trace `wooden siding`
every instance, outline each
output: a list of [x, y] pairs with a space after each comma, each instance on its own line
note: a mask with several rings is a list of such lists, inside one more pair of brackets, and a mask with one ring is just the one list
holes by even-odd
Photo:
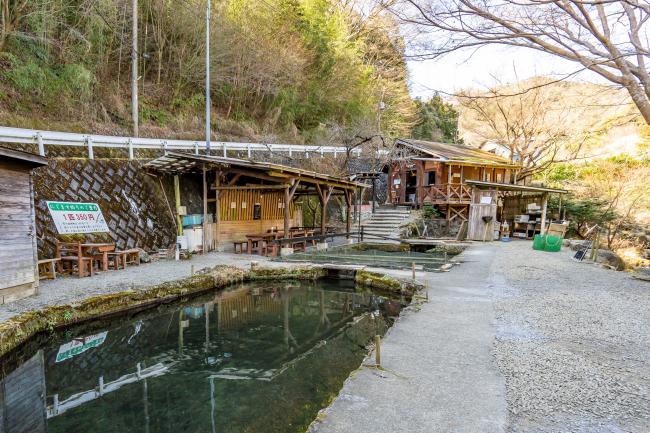
[[[256, 203], [261, 204], [261, 220], [275, 220], [284, 218], [284, 191], [262, 192], [254, 190], [224, 190], [219, 193], [220, 222], [233, 221], [248, 221], [253, 220], [253, 210]], [[290, 203], [290, 218], [293, 218], [294, 210], [294, 203]], [[242, 203], [246, 203], [244, 208]]]
[[[26, 296], [34, 293], [34, 287], [38, 282], [35, 274], [37, 257], [36, 252], [33, 197], [31, 175], [30, 169], [19, 165], [13, 165], [3, 161], [0, 165], [0, 303], [20, 298], [22, 292]], [[7, 290], [18, 286], [22, 286], [20, 290]]]

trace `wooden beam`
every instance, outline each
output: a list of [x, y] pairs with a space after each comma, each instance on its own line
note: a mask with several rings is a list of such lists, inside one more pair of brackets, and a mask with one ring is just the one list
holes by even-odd
[[242, 175], [241, 173], [236, 173], [234, 177], [227, 183], [231, 186], [234, 185], [237, 181]]
[[[219, 249], [220, 235], [220, 203], [219, 199], [220, 197], [220, 193], [219, 189], [215, 189], [215, 216], [214, 221], [216, 229], [215, 238], [215, 244], [216, 242], [215, 248]], [[221, 182], [221, 170], [216, 168], [215, 173], [215, 187], [218, 188]]]
[[345, 239], [350, 239], [350, 235], [349, 234], [351, 231], [352, 211], [353, 207], [352, 196], [352, 192], [350, 191], [345, 191], [346, 211], [346, 231], [348, 234]]
[[181, 205], [180, 184], [179, 175], [174, 175], [174, 185], [175, 203], [176, 207], [177, 229], [177, 233], [179, 236], [183, 234], [182, 218], [179, 214], [179, 209]]
[[238, 186], [217, 186], [212, 189], [219, 190], [282, 190], [290, 186], [289, 184], [281, 184], [277, 185], [260, 185]]
[[284, 236], [288, 237], [289, 233], [290, 211], [290, 204], [293, 197], [300, 182], [299, 180], [293, 179], [291, 181], [292, 185], [287, 185], [285, 189], [284, 214]]
[[204, 162], [202, 165], [202, 188], [203, 196], [202, 194], [203, 204], [203, 209], [202, 232], [202, 244], [203, 254], [206, 254], [208, 250], [206, 243], [207, 215], [208, 212], [207, 207], [208, 203], [207, 194], [208, 190], [207, 186], [206, 171], [206, 167]]
[[543, 201], [541, 215], [541, 222], [540, 233], [543, 237], [546, 231], [545, 229], [546, 223], [546, 219], [548, 200], [548, 193], [544, 193], [543, 196]]

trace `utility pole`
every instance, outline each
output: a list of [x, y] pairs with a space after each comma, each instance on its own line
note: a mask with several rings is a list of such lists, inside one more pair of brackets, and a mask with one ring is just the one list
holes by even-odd
[[133, 136], [138, 138], [139, 134], [138, 92], [138, 5], [137, 0], [132, 0], [132, 42], [131, 65], [131, 105], [133, 128]]
[[210, 154], [211, 144], [210, 107], [211, 103], [210, 96], [210, 30], [211, 0], [207, 0], [206, 15], [206, 51], [205, 66], [206, 70], [205, 75], [205, 126], [206, 154]]

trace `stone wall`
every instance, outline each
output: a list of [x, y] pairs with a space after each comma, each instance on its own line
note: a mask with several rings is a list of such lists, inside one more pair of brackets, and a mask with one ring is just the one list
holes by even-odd
[[[55, 253], [55, 239], [59, 237], [46, 205], [46, 201], [94, 202], [100, 206], [111, 232], [109, 236], [117, 245], [118, 249], [139, 247], [149, 251], [170, 246], [175, 242], [175, 222], [170, 212], [173, 196], [166, 195], [170, 201], [169, 206], [165, 201], [165, 194], [161, 185], [162, 180], [165, 190], [172, 190], [169, 180], [147, 175], [143, 170], [140, 162], [115, 159], [96, 159], [50, 158], [48, 166], [34, 170], [34, 180], [37, 232], [39, 257], [53, 257]], [[98, 241], [107, 240], [105, 235], [83, 235], [84, 237]]]

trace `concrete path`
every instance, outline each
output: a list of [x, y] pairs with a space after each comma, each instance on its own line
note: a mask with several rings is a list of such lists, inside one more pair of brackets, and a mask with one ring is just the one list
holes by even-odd
[[463, 253], [464, 264], [448, 273], [426, 274], [429, 290], [430, 302], [422, 305], [421, 311], [405, 313], [384, 339], [381, 350], [383, 371], [372, 368], [363, 367], [348, 379], [338, 397], [313, 426], [311, 433], [388, 433], [483, 432], [496, 433], [504, 431], [506, 422], [505, 382], [498, 370], [491, 352], [495, 334], [494, 315], [488, 287], [490, 283], [490, 268], [495, 255], [495, 245], [478, 245]]

